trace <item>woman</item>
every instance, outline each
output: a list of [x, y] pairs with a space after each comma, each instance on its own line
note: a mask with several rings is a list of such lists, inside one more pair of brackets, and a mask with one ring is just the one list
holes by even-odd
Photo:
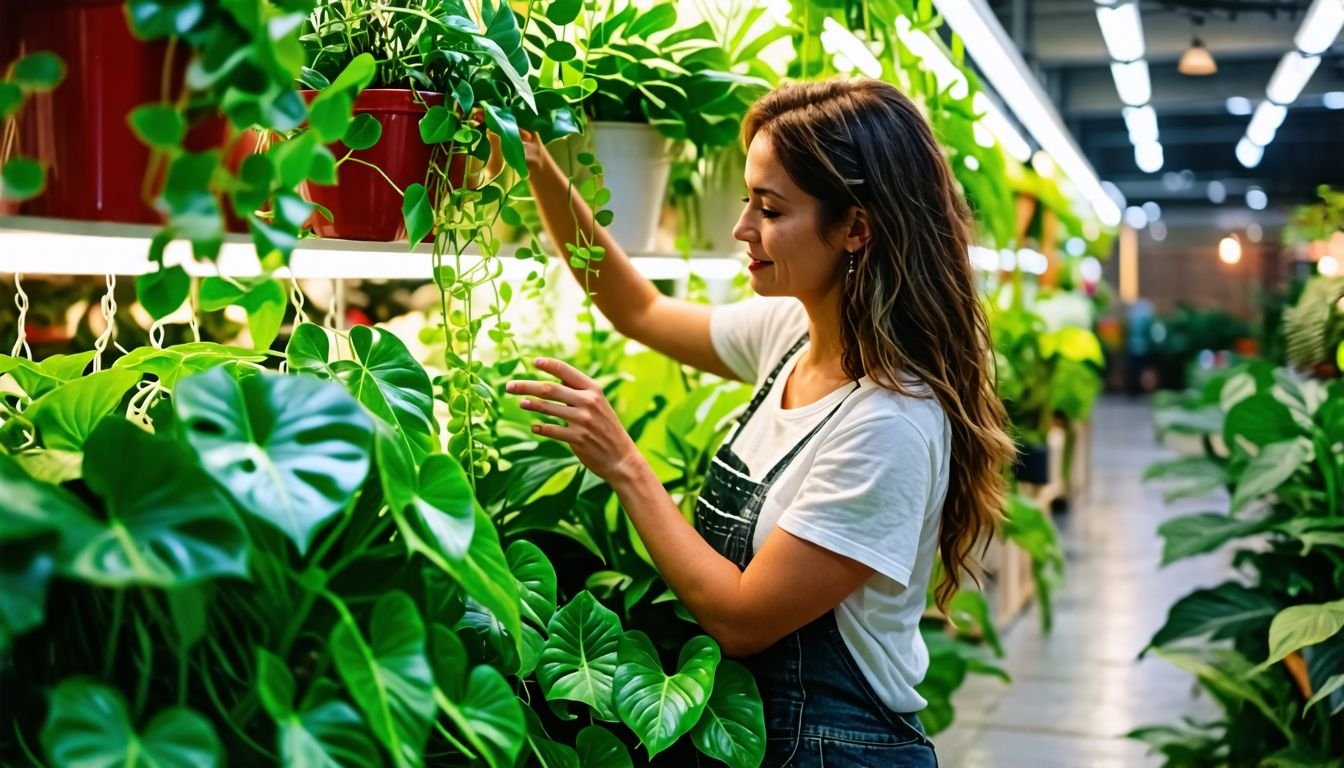
[[934, 559], [940, 553], [944, 577], [935, 594], [944, 608], [971, 567], [971, 549], [991, 533], [1002, 502], [1002, 467], [1013, 451], [992, 381], [987, 327], [968, 261], [969, 225], [965, 206], [925, 119], [895, 87], [870, 79], [786, 85], [760, 99], [744, 120], [746, 205], [733, 234], [747, 246], [751, 286], [761, 298], [716, 308], [664, 297], [634, 269], [538, 142], [530, 141], [531, 184], [546, 228], [557, 243], [574, 243], [582, 230], [607, 251], [599, 273], [586, 278], [596, 304], [620, 333], [697, 368], [760, 386], [737, 429], [718, 453], [697, 506], [694, 528], [687, 524], [591, 379], [559, 360], [539, 360], [537, 366], [560, 382], [510, 382], [524, 408], [563, 420], [564, 424], [537, 423], [535, 433], [568, 442], [584, 465], [611, 484], [669, 586], [728, 656], [741, 657], [752, 668], [765, 700], [768, 742], [765, 766], [934, 766], [937, 758], [915, 715], [926, 703], [915, 690], [929, 663], [918, 629]]

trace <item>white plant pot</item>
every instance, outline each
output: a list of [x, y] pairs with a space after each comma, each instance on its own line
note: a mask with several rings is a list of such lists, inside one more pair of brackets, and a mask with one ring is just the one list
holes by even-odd
[[612, 211], [614, 218], [608, 230], [622, 247], [631, 252], [647, 252], [655, 250], [671, 163], [671, 143], [648, 124], [604, 122], [594, 122], [592, 126], [594, 154], [604, 169], [603, 183], [612, 195], [606, 207]]
[[744, 246], [734, 238], [732, 234], [743, 211], [743, 169], [745, 158], [740, 148], [733, 147], [716, 151], [704, 164], [703, 192], [699, 201], [700, 231], [703, 247], [717, 253], [733, 253], [741, 251]]

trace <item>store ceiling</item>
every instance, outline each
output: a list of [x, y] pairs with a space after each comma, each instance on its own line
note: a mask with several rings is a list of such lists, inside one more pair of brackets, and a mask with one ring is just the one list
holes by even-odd
[[[1140, 5], [1152, 85], [1152, 102], [1157, 114], [1166, 163], [1160, 172], [1148, 175], [1137, 168], [1109, 68], [1109, 60], [1091, 0], [992, 0], [990, 5], [1038, 75], [1083, 150], [1102, 178], [1116, 183], [1133, 205], [1150, 200], [1221, 228], [1231, 214], [1245, 213], [1244, 190], [1255, 184], [1269, 195], [1270, 208], [1257, 216], [1268, 225], [1282, 218], [1287, 207], [1313, 200], [1319, 183], [1344, 185], [1344, 110], [1325, 109], [1322, 94], [1344, 90], [1344, 44], [1337, 40], [1291, 110], [1257, 168], [1243, 168], [1233, 151], [1251, 117], [1229, 114], [1227, 98], [1244, 97], [1257, 104], [1278, 61], [1289, 49], [1310, 0], [1187, 0], [1180, 2], [1141, 0]], [[1205, 77], [1188, 77], [1177, 72], [1177, 61], [1197, 34], [1217, 61], [1218, 73]], [[1229, 194], [1225, 203], [1215, 206], [1207, 197], [1208, 183], [1219, 180]]]

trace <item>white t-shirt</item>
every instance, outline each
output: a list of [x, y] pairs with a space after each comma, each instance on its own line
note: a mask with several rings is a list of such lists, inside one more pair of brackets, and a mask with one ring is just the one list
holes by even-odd
[[[782, 390], [804, 348], [787, 362], [766, 398], [731, 446], [757, 482], [843, 399], [838, 410], [778, 477], [765, 498], [755, 533], [752, 550], [757, 552], [775, 527], [873, 568], [876, 574], [834, 609], [839, 629], [859, 668], [883, 702], [898, 713], [916, 712], [928, 704], [914, 689], [926, 674], [930, 658], [918, 628], [937, 547], [939, 520], [949, 481], [951, 426], [937, 401], [906, 396], [881, 387], [865, 376], [855, 391], [851, 383], [807, 406], [786, 410], [781, 407]], [[807, 330], [807, 314], [799, 301], [790, 298], [757, 298], [716, 308], [711, 319], [711, 338], [718, 356], [743, 380], [761, 385], [778, 362]]]

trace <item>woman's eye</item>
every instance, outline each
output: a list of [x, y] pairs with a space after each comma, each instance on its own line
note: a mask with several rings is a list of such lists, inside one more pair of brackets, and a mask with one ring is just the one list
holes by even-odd
[[[758, 208], [764, 218], [771, 219], [775, 218], [780, 215], [778, 212], [761, 207], [762, 208]], [[740, 200], [745, 204], [750, 204], [750, 198], [745, 197]]]

